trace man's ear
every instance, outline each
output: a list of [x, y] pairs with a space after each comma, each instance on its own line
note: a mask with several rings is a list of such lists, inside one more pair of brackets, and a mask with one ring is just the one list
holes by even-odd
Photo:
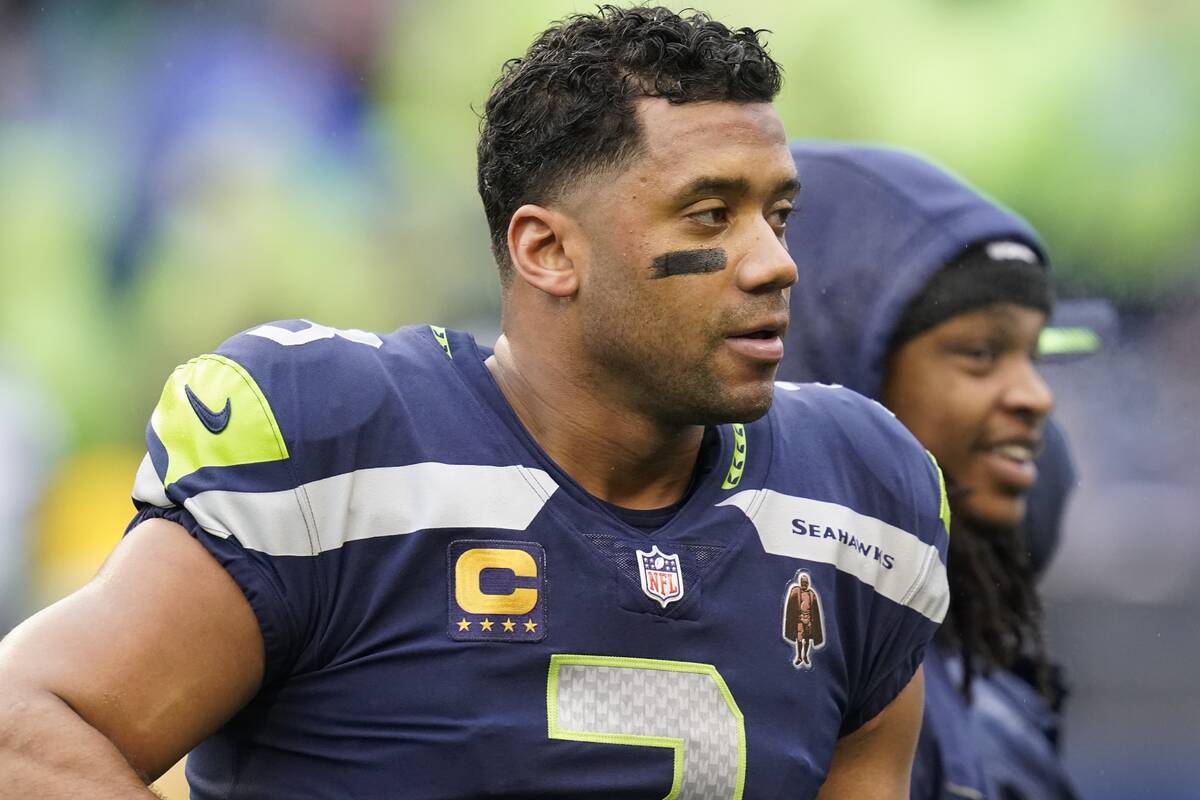
[[509, 253], [515, 277], [555, 298], [568, 298], [575, 295], [579, 287], [578, 272], [565, 244], [565, 238], [574, 228], [573, 222], [561, 212], [531, 203], [517, 209], [510, 219], [507, 238]]

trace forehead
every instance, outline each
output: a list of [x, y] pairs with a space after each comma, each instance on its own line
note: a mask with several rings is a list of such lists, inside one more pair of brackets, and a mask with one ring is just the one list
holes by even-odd
[[1037, 334], [1046, 322], [1046, 315], [1041, 310], [1026, 306], [1007, 302], [998, 302], [967, 311], [948, 318], [932, 330], [940, 330], [947, 333], [961, 333], [975, 331], [1001, 331], [1017, 333]]
[[783, 123], [770, 103], [741, 103], [722, 101], [673, 104], [661, 98], [642, 98], [636, 102], [636, 112], [641, 131], [642, 154], [629, 168], [630, 177], [641, 178], [653, 173], [657, 185], [668, 191], [686, 186], [699, 176], [716, 176], [745, 179], [751, 182], [774, 185], [797, 174], [788, 148]]

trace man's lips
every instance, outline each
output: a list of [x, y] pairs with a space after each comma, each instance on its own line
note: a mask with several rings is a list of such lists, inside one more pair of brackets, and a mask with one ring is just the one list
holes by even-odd
[[782, 337], [788, 325], [789, 317], [787, 311], [777, 313], [764, 314], [737, 327], [727, 334], [727, 338], [761, 338]]
[[1041, 446], [1040, 440], [1031, 438], [1022, 438], [994, 442], [979, 449], [989, 470], [997, 482], [1014, 491], [1023, 492], [1028, 491], [1037, 479], [1037, 468], [1035, 462]]
[[757, 338], [745, 336], [729, 337], [726, 340], [731, 349], [739, 354], [754, 360], [766, 362], [777, 363], [782, 359], [784, 351], [782, 338], [778, 336], [773, 336], [769, 338]]
[[754, 360], [777, 363], [783, 357], [783, 334], [787, 326], [787, 317], [768, 318], [748, 325], [726, 337], [726, 341], [735, 352]]

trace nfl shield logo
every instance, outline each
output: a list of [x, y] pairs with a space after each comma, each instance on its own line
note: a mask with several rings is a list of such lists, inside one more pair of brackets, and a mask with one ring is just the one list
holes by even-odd
[[679, 556], [666, 554], [660, 551], [656, 544], [650, 552], [636, 550], [642, 591], [649, 597], [658, 602], [663, 609], [670, 603], [681, 598], [684, 592]]

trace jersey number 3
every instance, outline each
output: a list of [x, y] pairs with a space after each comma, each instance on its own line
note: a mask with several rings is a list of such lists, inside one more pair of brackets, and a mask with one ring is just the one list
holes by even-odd
[[743, 716], [726, 684], [714, 666], [699, 663], [584, 655], [557, 654], [551, 656], [547, 699], [549, 738], [629, 746], [670, 748], [674, 754], [673, 782], [665, 800], [692, 800], [702, 798], [731, 798], [741, 800], [745, 780], [746, 746]]

